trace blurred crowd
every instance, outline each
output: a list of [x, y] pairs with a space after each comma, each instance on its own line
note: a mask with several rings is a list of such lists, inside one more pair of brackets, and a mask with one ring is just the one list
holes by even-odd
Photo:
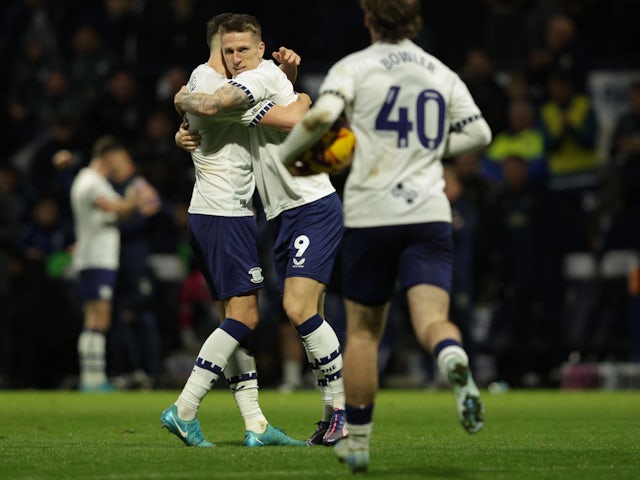
[[[0, 7], [0, 77], [2, 134], [0, 138], [0, 386], [12, 388], [53, 388], [71, 386], [77, 370], [76, 340], [82, 324], [75, 274], [70, 267], [74, 238], [68, 190], [76, 172], [88, 163], [95, 140], [108, 133], [127, 145], [135, 162], [134, 171], [145, 178], [162, 196], [159, 213], [122, 224], [123, 259], [113, 327], [109, 339], [109, 370], [125, 389], [180, 384], [202, 339], [217, 321], [206, 287], [193, 262], [186, 238], [186, 220], [193, 179], [191, 157], [173, 143], [180, 119], [173, 106], [173, 97], [194, 67], [208, 58], [204, 25], [211, 16], [231, 9], [256, 15], [263, 25], [267, 56], [281, 45], [295, 49], [303, 57], [297, 89], [311, 94], [333, 61], [369, 43], [358, 2], [327, 0], [222, 3], [208, 0], [7, 0]], [[640, 46], [636, 39], [634, 20], [640, 17], [640, 2], [632, 0], [467, 0], [458, 2], [423, 0], [424, 30], [416, 41], [460, 74], [493, 129], [494, 140], [487, 150], [445, 160], [446, 189], [453, 208], [456, 255], [451, 316], [461, 327], [480, 384], [500, 379], [516, 386], [557, 386], [557, 370], [570, 356], [598, 360], [640, 361]], [[284, 318], [275, 284], [260, 294], [262, 325], [253, 339], [263, 386], [277, 385], [282, 378], [291, 333], [281, 334]], [[431, 362], [412, 343], [400, 294], [390, 315], [381, 358], [384, 376], [410, 375], [426, 386], [433, 381]], [[328, 309], [338, 331], [344, 331], [338, 282], [331, 286]], [[269, 226], [261, 222], [265, 267], [269, 265]], [[339, 190], [344, 175], [333, 178]]]

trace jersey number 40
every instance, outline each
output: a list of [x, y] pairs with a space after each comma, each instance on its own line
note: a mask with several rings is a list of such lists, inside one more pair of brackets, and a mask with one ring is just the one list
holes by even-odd
[[431, 89], [424, 90], [418, 94], [415, 103], [415, 109], [411, 109], [414, 105], [399, 105], [398, 98], [401, 88], [397, 86], [391, 86], [386, 96], [385, 101], [376, 118], [375, 129], [381, 131], [396, 131], [398, 136], [397, 143], [398, 148], [407, 148], [409, 144], [409, 134], [415, 127], [417, 138], [425, 149], [436, 150], [444, 138], [445, 109], [445, 100], [438, 91]]

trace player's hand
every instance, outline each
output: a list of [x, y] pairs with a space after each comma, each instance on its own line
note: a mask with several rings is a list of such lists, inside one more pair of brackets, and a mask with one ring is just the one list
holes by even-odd
[[69, 150], [63, 149], [58, 151], [53, 155], [52, 160], [52, 164], [59, 170], [63, 170], [72, 166], [74, 161], [73, 153]]
[[298, 68], [301, 62], [301, 57], [294, 51], [285, 47], [281, 46], [278, 51], [272, 53], [273, 58], [280, 64], [280, 68], [286, 75], [289, 80], [294, 84], [297, 78]]
[[156, 189], [142, 177], [137, 177], [134, 184], [138, 211], [144, 216], [148, 217], [154, 215], [160, 210], [161, 204], [160, 197]]
[[294, 51], [283, 46], [281, 46], [278, 51], [273, 52], [272, 55], [277, 62], [282, 65], [283, 64], [299, 66], [301, 62], [301, 57]]
[[185, 111], [182, 106], [184, 102], [186, 97], [190, 94], [189, 89], [184, 84], [174, 96], [174, 105], [176, 109], [180, 115], [184, 115]]
[[175, 142], [177, 146], [189, 152], [193, 152], [200, 144], [201, 139], [198, 130], [189, 130], [189, 126], [186, 122], [182, 122], [178, 130], [175, 135]]

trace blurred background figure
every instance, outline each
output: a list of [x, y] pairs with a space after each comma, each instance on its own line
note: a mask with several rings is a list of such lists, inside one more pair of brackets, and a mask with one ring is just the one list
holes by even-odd
[[528, 171], [528, 177], [533, 181], [544, 182], [548, 178], [546, 152], [543, 133], [537, 126], [534, 106], [525, 99], [511, 101], [508, 107], [508, 124], [506, 129], [497, 133], [491, 144], [486, 150], [483, 166], [483, 176], [495, 183], [504, 183], [503, 161], [510, 156], [517, 156], [525, 160]]
[[137, 198], [137, 207], [133, 214], [119, 222], [120, 238], [120, 257], [114, 296], [113, 324], [109, 331], [108, 342], [109, 349], [108, 363], [113, 385], [120, 389], [151, 388], [158, 382], [162, 369], [162, 349], [154, 302], [154, 280], [148, 264], [150, 249], [148, 224], [147, 219], [157, 213], [161, 207], [161, 200], [157, 191], [140, 175], [131, 155], [127, 150], [120, 149], [112, 160], [112, 172], [111, 179], [116, 191], [123, 197], [130, 195], [130, 190], [134, 191]]

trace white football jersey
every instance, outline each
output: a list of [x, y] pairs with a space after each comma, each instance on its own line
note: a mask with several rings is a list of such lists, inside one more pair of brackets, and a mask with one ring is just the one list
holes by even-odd
[[[335, 191], [327, 174], [321, 174], [302, 177], [292, 176], [280, 160], [279, 146], [287, 134], [272, 128], [257, 126], [250, 129], [251, 145], [253, 160], [253, 168], [257, 188], [268, 220], [275, 218], [283, 211], [307, 204], [324, 197]], [[293, 86], [284, 73], [270, 60], [263, 60], [258, 68], [244, 72], [234, 78], [236, 84], [245, 90], [252, 100], [269, 100], [275, 104], [285, 106], [298, 99]]]
[[113, 212], [107, 212], [95, 206], [96, 199], [103, 197], [112, 200], [122, 199], [107, 180], [94, 169], [86, 167], [78, 172], [72, 184], [70, 194], [76, 240], [73, 256], [73, 266], [77, 271], [87, 269], [102, 268], [116, 271], [119, 265], [120, 243], [120, 234], [117, 222], [117, 215]]
[[[248, 110], [246, 106], [224, 111], [216, 115], [207, 117], [187, 114], [190, 129], [197, 129], [201, 137], [201, 145], [191, 154], [195, 169], [195, 181], [188, 213], [224, 216], [253, 216], [252, 197], [255, 186], [255, 182], [252, 170], [249, 131], [246, 127], [254, 121], [258, 121], [271, 104], [269, 101], [257, 104], [253, 101]], [[202, 64], [195, 68], [191, 75], [188, 85], [189, 90], [194, 93], [213, 93], [216, 89], [225, 84], [228, 80], [206, 64]]]
[[481, 117], [480, 111], [467, 88], [455, 72], [408, 39], [395, 44], [378, 42], [337, 62], [329, 71], [320, 88], [320, 94], [328, 92], [336, 93], [344, 98], [346, 105], [345, 113], [357, 140], [354, 157], [343, 195], [345, 226], [354, 228], [442, 221], [451, 222], [450, 205], [443, 191], [444, 183], [441, 159], [445, 150], [449, 130]]

